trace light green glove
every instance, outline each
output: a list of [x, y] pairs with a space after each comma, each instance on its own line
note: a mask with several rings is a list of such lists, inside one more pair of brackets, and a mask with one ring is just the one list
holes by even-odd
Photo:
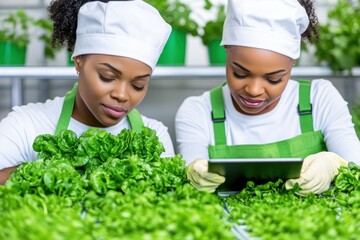
[[187, 176], [190, 181], [190, 182], [197, 190], [201, 191], [212, 192], [210, 193], [215, 192], [216, 188], [221, 184], [225, 182], [225, 177], [222, 176], [215, 173], [212, 173], [208, 172], [208, 160], [199, 158], [191, 162], [188, 167]]
[[298, 183], [302, 190], [298, 191], [297, 194], [303, 196], [307, 195], [312, 192], [313, 193], [321, 193], [329, 189], [330, 185], [334, 178], [338, 173], [338, 169], [340, 166], [347, 165], [347, 161], [342, 158], [336, 154], [331, 152], [322, 152], [310, 155], [304, 159], [301, 171], [300, 177], [296, 179], [290, 179], [286, 181], [285, 185], [286, 189], [292, 189], [296, 182]]

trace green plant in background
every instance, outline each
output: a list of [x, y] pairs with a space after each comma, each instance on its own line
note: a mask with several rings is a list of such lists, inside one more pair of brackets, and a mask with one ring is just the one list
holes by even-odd
[[346, 70], [351, 74], [351, 69], [355, 66], [360, 65], [360, 13], [360, 0], [351, 1], [347, 0], [339, 0], [335, 6], [329, 10], [327, 23], [319, 25], [319, 32], [320, 36], [318, 41], [315, 42], [315, 56], [319, 63], [326, 63], [334, 72]]
[[0, 15], [1, 19], [0, 20], [0, 42], [7, 42], [12, 43], [20, 47], [25, 47], [30, 41], [30, 37], [31, 35], [29, 31], [29, 27], [34, 23], [34, 19], [26, 14], [26, 13], [23, 9], [19, 9], [19, 10]]
[[181, 30], [194, 36], [199, 36], [199, 26], [194, 20], [190, 18], [192, 11], [190, 7], [178, 0], [145, 0], [150, 4], [157, 9], [166, 22], [170, 24], [175, 29]]
[[24, 9], [16, 10], [18, 11], [0, 14], [0, 42], [4, 42], [11, 43], [19, 47], [26, 47], [29, 43], [32, 38], [36, 37], [44, 43], [44, 54], [45, 58], [51, 59], [55, 59], [55, 53], [60, 50], [60, 47], [52, 47], [52, 39], [53, 25], [51, 21], [47, 18], [40, 18], [36, 19], [30, 16], [26, 13]]
[[[205, 25], [203, 30], [203, 34], [201, 36], [202, 41], [205, 46], [209, 44], [211, 42], [222, 38], [223, 27], [226, 16], [225, 7], [226, 6], [222, 4], [218, 6], [217, 7], [217, 14], [215, 19], [208, 21]], [[210, 9], [214, 7], [216, 7], [208, 0], [204, 1], [206, 2], [205, 9]]]
[[41, 30], [43, 32], [39, 35], [38, 39], [44, 43], [44, 54], [45, 58], [52, 59], [54, 59], [57, 51], [61, 50], [60, 46], [53, 47], [52, 42], [53, 25], [51, 21], [49, 19], [45, 18], [41, 18], [34, 21], [34, 26], [35, 26]]

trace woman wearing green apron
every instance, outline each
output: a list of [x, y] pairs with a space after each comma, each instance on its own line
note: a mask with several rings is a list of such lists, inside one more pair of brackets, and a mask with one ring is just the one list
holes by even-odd
[[123, 129], [134, 129], [138, 131], [144, 126], [154, 129], [166, 149], [162, 156], [173, 156], [174, 152], [172, 143], [167, 128], [160, 122], [141, 115], [134, 109], [145, 97], [153, 70], [171, 31], [170, 25], [165, 22], [156, 9], [143, 1], [99, 1], [55, 0], [50, 4], [49, 12], [54, 24], [53, 42], [64, 46], [73, 53], [72, 57], [74, 61], [78, 79], [73, 88], [65, 97], [57, 97], [44, 103], [29, 104], [24, 106], [17, 107], [5, 118], [0, 123], [0, 184], [5, 182], [9, 175], [20, 163], [37, 160], [37, 153], [33, 150], [32, 145], [36, 136], [43, 134], [54, 134], [63, 129], [70, 129], [80, 135], [90, 127], [95, 127], [103, 129], [113, 134], [117, 134]]
[[224, 25], [222, 43], [227, 52], [226, 74], [227, 82], [201, 95], [187, 98], [180, 107], [176, 116], [176, 134], [178, 149], [189, 165], [188, 178], [197, 189], [212, 192], [225, 181], [224, 177], [208, 171], [208, 159], [227, 158], [305, 158], [299, 179], [288, 179], [285, 186], [290, 190], [297, 182], [301, 188], [298, 194], [320, 193], [328, 189], [340, 166], [350, 161], [359, 163], [360, 153], [360, 145], [353, 126], [347, 104], [336, 89], [329, 81], [321, 79], [310, 81], [296, 81], [290, 79], [291, 71], [300, 55], [301, 39], [310, 41], [317, 36], [316, 27], [317, 21], [311, 1], [281, 0], [270, 1], [264, 0], [229, 0], [226, 20]]

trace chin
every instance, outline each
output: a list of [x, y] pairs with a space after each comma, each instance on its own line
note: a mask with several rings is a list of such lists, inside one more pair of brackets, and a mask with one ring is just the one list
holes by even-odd
[[259, 115], [263, 113], [264, 109], [264, 108], [259, 109], [255, 109], [255, 108], [250, 109], [246, 107], [240, 107], [242, 113], [248, 115]]

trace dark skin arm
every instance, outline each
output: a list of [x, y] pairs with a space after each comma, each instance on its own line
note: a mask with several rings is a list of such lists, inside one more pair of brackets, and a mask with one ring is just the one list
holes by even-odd
[[17, 170], [15, 169], [19, 166], [13, 166], [15, 167], [11, 167], [3, 169], [0, 170], [0, 185], [3, 185], [9, 177], [11, 172], [15, 170]]

